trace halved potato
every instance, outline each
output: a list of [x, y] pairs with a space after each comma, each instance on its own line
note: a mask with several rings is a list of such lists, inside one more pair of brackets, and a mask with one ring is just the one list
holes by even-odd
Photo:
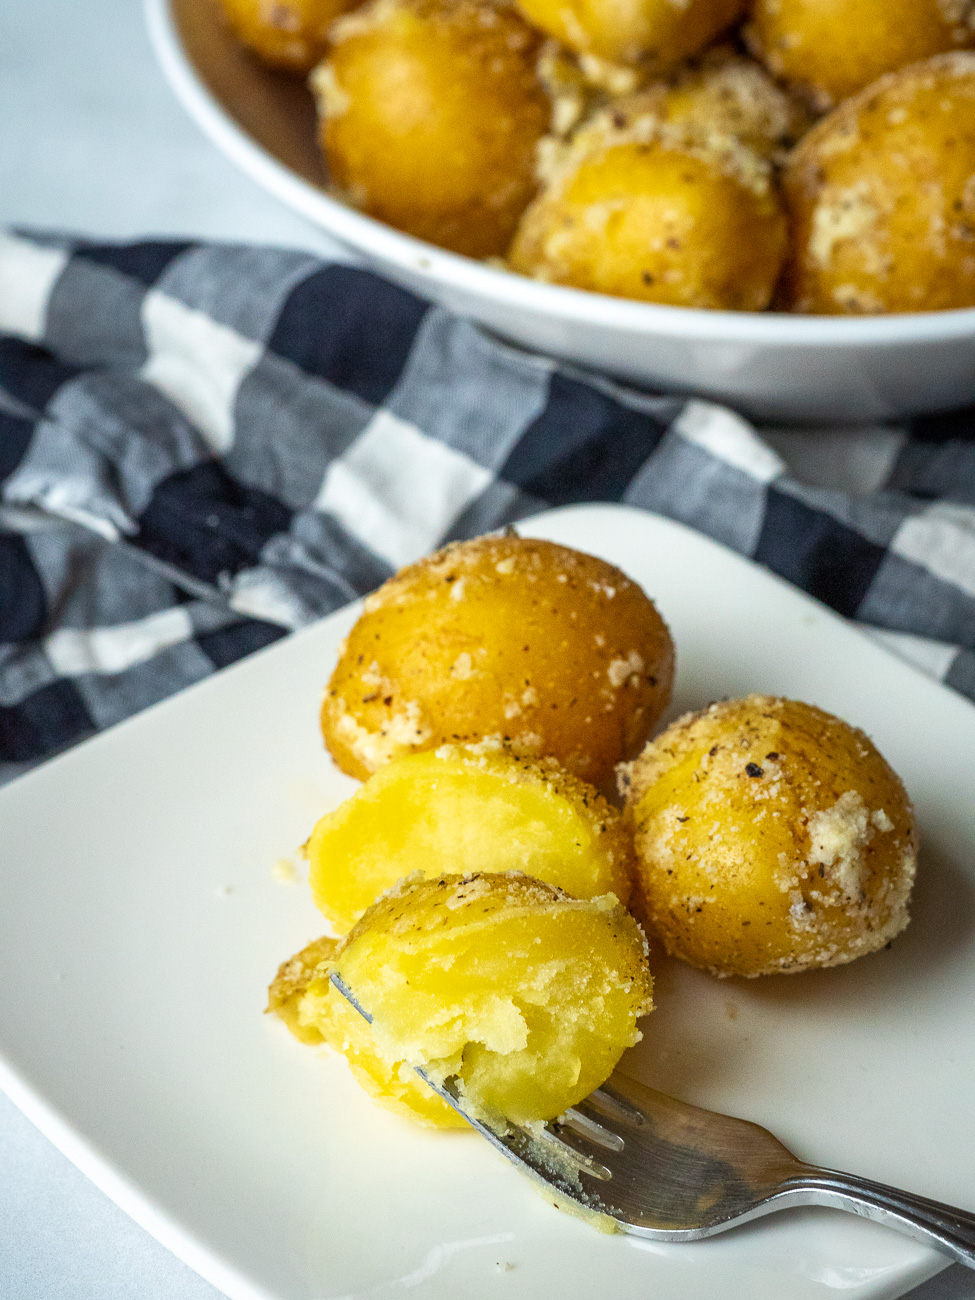
[[501, 875], [448, 876], [403, 884], [383, 897], [364, 915], [338, 952], [334, 968], [373, 1018], [373, 1035], [381, 1057], [420, 1066], [440, 1080], [456, 1075], [469, 1106], [488, 1120], [523, 1123], [555, 1117], [604, 1082], [625, 1050], [641, 1038], [635, 1021], [651, 1008], [651, 986], [642, 931], [612, 895], [589, 901], [575, 900], [552, 886], [515, 873]]
[[356, 794], [317, 823], [307, 845], [313, 900], [340, 931], [347, 931], [378, 896], [404, 876], [519, 871], [562, 888], [573, 897], [587, 899], [613, 892], [624, 905], [629, 901], [632, 879], [633, 842], [619, 812], [591, 787], [549, 762], [519, 758], [496, 742], [472, 747], [449, 746], [395, 760], [369, 778]]
[[464, 1128], [467, 1122], [433, 1092], [405, 1062], [389, 1062], [379, 1054], [369, 1024], [330, 984], [328, 977], [340, 940], [322, 937], [282, 964], [269, 989], [268, 1012], [278, 1015], [297, 1038], [306, 1044], [326, 1044], [344, 1055], [359, 1086], [384, 1107], [414, 1121], [433, 1127]]
[[[471, 1109], [490, 1124], [523, 1123], [553, 1118], [604, 1082], [626, 1048], [640, 1039], [636, 1021], [652, 1007], [645, 941], [638, 925], [611, 895], [588, 901], [570, 899], [560, 890], [517, 873], [483, 874], [403, 882], [369, 909], [332, 958], [312, 969], [300, 956], [285, 965], [272, 991], [272, 1008], [307, 1037], [313, 1031], [346, 1055], [359, 1082], [377, 1102], [419, 1121], [443, 1127], [464, 1123], [412, 1071], [418, 1064], [438, 1080], [456, 1076]], [[330, 985], [327, 974], [334, 968], [373, 1018], [371, 1028]]]
[[668, 96], [638, 95], [598, 114], [576, 133], [569, 145], [549, 152], [546, 162], [547, 184], [523, 214], [508, 256], [513, 269], [541, 280], [633, 299], [696, 308], [760, 311], [770, 303], [786, 250], [786, 223], [769, 162], [733, 135], [704, 131], [692, 120], [664, 120]]

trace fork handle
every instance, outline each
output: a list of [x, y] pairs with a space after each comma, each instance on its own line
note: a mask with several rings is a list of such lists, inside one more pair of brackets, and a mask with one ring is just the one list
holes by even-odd
[[853, 1175], [836, 1171], [805, 1166], [799, 1174], [784, 1181], [779, 1192], [793, 1205], [819, 1205], [842, 1209], [896, 1229], [949, 1255], [961, 1263], [975, 1270], [975, 1214]]

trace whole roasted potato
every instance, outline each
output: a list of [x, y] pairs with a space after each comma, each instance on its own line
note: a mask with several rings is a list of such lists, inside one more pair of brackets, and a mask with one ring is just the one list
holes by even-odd
[[[390, 1079], [403, 1080], [416, 1064], [438, 1080], [457, 1075], [468, 1105], [485, 1120], [521, 1123], [552, 1118], [583, 1098], [607, 1078], [625, 1049], [638, 1041], [637, 1019], [651, 1009], [651, 985], [643, 936], [638, 925], [612, 896], [588, 901], [572, 900], [555, 888], [516, 873], [449, 877], [400, 884], [371, 907], [339, 948], [332, 964], [320, 969], [302, 997], [299, 1019], [318, 1026], [326, 1040], [339, 1046], [334, 1009], [339, 995], [327, 985], [327, 970], [334, 968], [372, 1018], [371, 1051]], [[376, 1069], [364, 1065], [357, 1075], [377, 1101], [410, 1111], [415, 1089], [426, 1091], [416, 1079], [392, 1094]], [[415, 1118], [438, 1123], [435, 1113], [425, 1107]]]
[[638, 864], [635, 909], [673, 955], [715, 974], [753, 976], [837, 965], [882, 948], [907, 925], [917, 846], [912, 807], [901, 782], [865, 734], [812, 705], [772, 697], [752, 696], [716, 704], [676, 721], [627, 768], [626, 814], [634, 830]]
[[590, 786], [565, 772], [553, 761], [518, 758], [495, 741], [473, 746], [448, 746], [394, 760], [372, 775], [350, 799], [318, 821], [306, 846], [313, 901], [340, 931], [348, 931], [375, 898], [403, 877], [517, 871], [558, 886], [574, 897], [587, 899], [613, 892], [625, 906], [632, 888], [632, 840], [619, 812]]
[[803, 87], [819, 108], [828, 108], [863, 89], [882, 75], [928, 57], [975, 45], [975, 7], [967, 0], [756, 0], [749, 30], [752, 45], [775, 75]]
[[611, 4], [595, 0], [517, 0], [518, 6], [533, 24], [552, 35], [571, 49], [614, 63], [644, 62], [656, 67], [673, 65], [702, 49], [717, 35], [737, 21], [746, 9], [747, 0], [616, 0]]
[[335, 18], [353, 8], [361, 0], [219, 0], [222, 10], [238, 38], [265, 62], [273, 66], [298, 73], [306, 73], [318, 62], [326, 48], [328, 27]]
[[637, 753], [669, 700], [673, 673], [673, 647], [665, 624], [643, 591], [615, 567], [595, 557], [541, 540], [497, 535], [454, 544], [402, 570], [366, 600], [363, 613], [349, 635], [325, 693], [321, 717], [325, 742], [340, 769], [362, 780], [394, 757], [497, 737], [524, 756], [555, 758], [571, 773], [597, 786], [609, 777], [616, 762]]
[[662, 121], [653, 107], [641, 116], [607, 110], [580, 131], [551, 169], [548, 185], [524, 213], [508, 256], [513, 269], [542, 280], [608, 294], [686, 307], [758, 311], [769, 305], [786, 250], [786, 223], [768, 163], [731, 135], [718, 137]]
[[551, 104], [535, 69], [541, 38], [515, 11], [481, 0], [377, 0], [332, 27], [329, 56], [311, 77], [321, 115], [320, 138], [333, 182], [358, 208], [406, 232], [455, 251], [481, 257], [502, 253], [535, 187], [533, 150], [550, 123]]
[[799, 144], [784, 175], [784, 191], [792, 229], [792, 254], [781, 285], [784, 304], [801, 313], [852, 314], [937, 310], [975, 305], [975, 53], [942, 55], [889, 74], [824, 118]]

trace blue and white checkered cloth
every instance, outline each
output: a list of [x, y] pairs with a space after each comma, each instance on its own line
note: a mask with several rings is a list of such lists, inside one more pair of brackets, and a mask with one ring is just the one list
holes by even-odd
[[374, 587], [397, 568], [446, 541], [492, 530], [550, 506], [585, 501], [622, 501], [680, 520], [770, 568], [841, 613], [886, 633], [946, 683], [975, 701], [975, 410], [919, 422], [904, 432], [878, 489], [858, 494], [804, 486], [754, 427], [728, 409], [697, 400], [651, 395], [517, 349], [365, 270], [279, 249], [168, 242], [115, 245], [0, 233], [0, 758], [8, 775], [186, 686]]

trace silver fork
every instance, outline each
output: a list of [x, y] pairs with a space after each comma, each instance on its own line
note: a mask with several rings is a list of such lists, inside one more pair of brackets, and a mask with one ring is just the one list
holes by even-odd
[[[619, 1073], [556, 1121], [528, 1128], [512, 1125], [497, 1131], [469, 1113], [454, 1078], [440, 1084], [416, 1067], [424, 1081], [520, 1170], [587, 1214], [608, 1217], [618, 1230], [654, 1240], [689, 1241], [707, 1237], [777, 1210], [810, 1205], [834, 1207], [892, 1227], [975, 1269], [975, 1214], [849, 1174], [805, 1164], [760, 1125], [693, 1106], [653, 1090]], [[368, 1022], [373, 1019], [334, 971], [331, 983]]]

